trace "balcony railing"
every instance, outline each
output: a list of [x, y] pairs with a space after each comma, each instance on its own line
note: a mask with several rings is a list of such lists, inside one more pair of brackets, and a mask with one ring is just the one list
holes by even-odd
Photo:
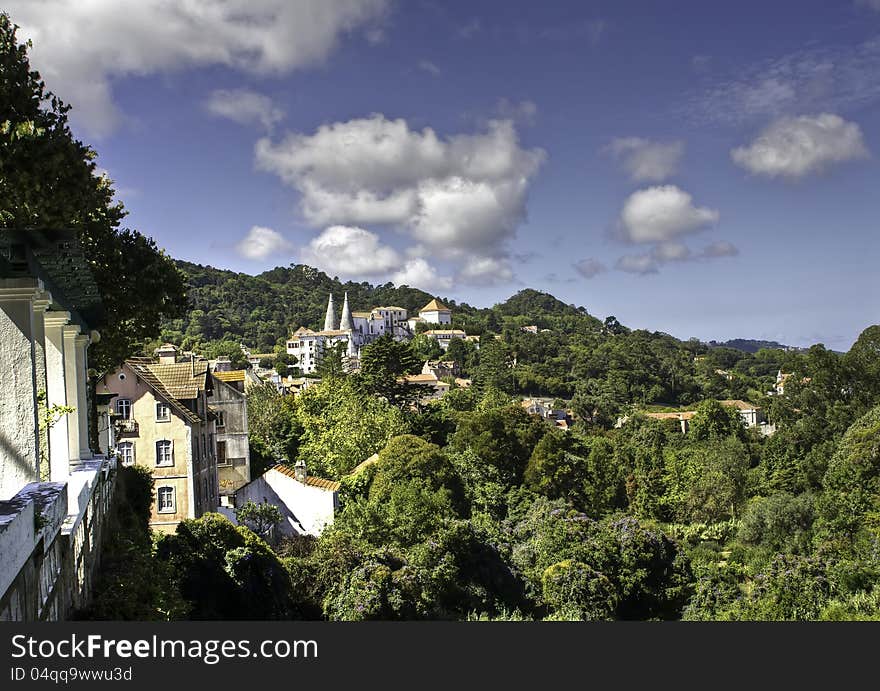
[[137, 435], [139, 431], [139, 427], [137, 421], [129, 418], [130, 419], [117, 419], [115, 423], [117, 435]]

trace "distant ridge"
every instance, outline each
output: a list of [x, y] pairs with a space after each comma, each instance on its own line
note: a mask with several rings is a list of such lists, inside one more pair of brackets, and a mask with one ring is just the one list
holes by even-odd
[[773, 341], [750, 339], [732, 339], [724, 342], [720, 342], [712, 340], [706, 344], [711, 348], [727, 348], [734, 349], [753, 354], [762, 349], [771, 349], [798, 352], [806, 349], [783, 344]]

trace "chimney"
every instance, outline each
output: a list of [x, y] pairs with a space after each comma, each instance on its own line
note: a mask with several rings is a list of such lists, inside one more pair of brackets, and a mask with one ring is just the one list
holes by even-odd
[[307, 468], [304, 460], [300, 459], [294, 464], [295, 479], [299, 481], [304, 483], [308, 477]]
[[349, 306], [347, 292], [345, 292], [343, 305], [339, 329], [343, 331], [353, 331], [353, 324], [352, 315]]
[[154, 351], [154, 353], [158, 358], [159, 364], [175, 364], [177, 359], [177, 354], [178, 350], [176, 346], [170, 343], [165, 343]]
[[327, 309], [325, 317], [324, 328], [325, 331], [336, 330], [335, 311], [332, 292], [329, 296]]

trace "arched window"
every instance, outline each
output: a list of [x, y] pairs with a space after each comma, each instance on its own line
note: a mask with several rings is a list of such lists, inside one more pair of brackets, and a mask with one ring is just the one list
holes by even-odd
[[133, 465], [135, 461], [134, 448], [133, 442], [120, 442], [117, 446], [117, 456], [120, 463], [124, 466], [129, 466]]
[[176, 513], [176, 502], [175, 491], [174, 487], [165, 486], [157, 488], [157, 509], [158, 513]]
[[174, 464], [173, 453], [173, 445], [171, 440], [160, 440], [156, 442], [156, 466], [170, 466]]

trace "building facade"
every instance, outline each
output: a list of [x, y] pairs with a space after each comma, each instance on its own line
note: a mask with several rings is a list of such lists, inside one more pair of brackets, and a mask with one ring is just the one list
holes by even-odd
[[95, 571], [100, 562], [102, 534], [115, 489], [115, 466], [111, 458], [93, 452], [89, 441], [90, 403], [87, 393], [88, 347], [99, 340], [103, 314], [99, 294], [74, 232], [63, 230], [0, 231], [0, 453], [0, 621], [61, 620], [89, 604]]
[[251, 480], [247, 408], [247, 403], [245, 395], [245, 370], [211, 373], [214, 379], [209, 406], [215, 416], [217, 457], [219, 492], [221, 503], [230, 504], [230, 497]]
[[150, 527], [165, 532], [173, 532], [180, 521], [214, 511], [219, 504], [219, 491], [216, 438], [216, 417], [209, 408], [209, 395], [214, 389], [207, 361], [192, 358], [177, 363], [175, 346], [167, 344], [157, 351], [158, 361], [147, 358], [131, 358], [115, 371], [106, 374], [97, 382], [96, 391], [109, 398], [112, 422], [107, 431], [106, 442], [121, 465], [139, 465], [149, 469], [154, 480], [154, 500], [151, 510]]

